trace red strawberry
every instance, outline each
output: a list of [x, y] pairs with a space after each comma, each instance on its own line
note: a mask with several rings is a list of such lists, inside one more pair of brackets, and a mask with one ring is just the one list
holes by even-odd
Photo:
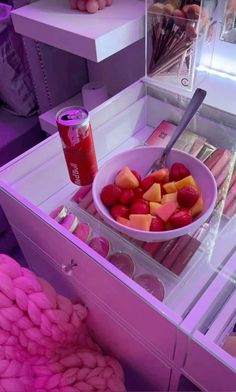
[[200, 195], [199, 192], [194, 186], [189, 185], [183, 187], [179, 190], [178, 191], [177, 196], [177, 200], [181, 207], [182, 206], [187, 208], [191, 208], [197, 201]]
[[135, 170], [131, 170], [131, 171], [135, 176], [139, 182], [139, 185], [141, 181], [141, 177], [139, 173]]
[[175, 229], [183, 227], [191, 223], [192, 223], [193, 218], [192, 217], [191, 211], [187, 209], [183, 209], [178, 211], [177, 211], [170, 217], [169, 222], [171, 226]]
[[146, 191], [155, 183], [155, 179], [153, 177], [149, 176], [146, 177], [142, 180], [140, 185], [143, 190]]
[[142, 199], [137, 199], [139, 200], [135, 200], [132, 204], [129, 211], [129, 214], [149, 214], [150, 210], [149, 203]]
[[134, 200], [138, 199], [142, 199], [143, 193], [144, 195], [144, 191], [143, 189], [139, 187], [140, 188], [136, 188], [132, 191], [134, 191]]
[[120, 204], [117, 204], [113, 206], [110, 211], [113, 218], [116, 219], [119, 217], [122, 217], [128, 219], [129, 215], [129, 211], [128, 207], [125, 206]]
[[150, 231], [163, 231], [165, 229], [165, 225], [163, 221], [158, 217], [153, 217], [151, 222]]
[[120, 198], [120, 203], [126, 205], [131, 204], [134, 199], [134, 191], [131, 189], [122, 189], [122, 192]]
[[111, 206], [119, 202], [121, 194], [121, 189], [115, 184], [108, 184], [110, 185], [106, 185], [102, 190], [101, 195], [101, 199], [105, 206]]
[[171, 166], [170, 171], [169, 181], [178, 181], [190, 175], [190, 171], [181, 163], [176, 162]]

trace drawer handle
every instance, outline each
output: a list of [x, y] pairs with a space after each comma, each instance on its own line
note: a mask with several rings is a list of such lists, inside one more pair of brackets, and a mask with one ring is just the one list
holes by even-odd
[[65, 265], [64, 263], [62, 266], [63, 273], [64, 272], [69, 275], [73, 274], [72, 273], [73, 268], [77, 266], [78, 266], [76, 262], [73, 259], [70, 261], [71, 262]]

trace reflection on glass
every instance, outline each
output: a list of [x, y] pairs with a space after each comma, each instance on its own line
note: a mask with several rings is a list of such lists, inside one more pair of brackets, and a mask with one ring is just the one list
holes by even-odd
[[227, 0], [226, 2], [222, 28], [221, 35], [221, 40], [223, 40], [227, 42], [236, 43], [236, 0]]

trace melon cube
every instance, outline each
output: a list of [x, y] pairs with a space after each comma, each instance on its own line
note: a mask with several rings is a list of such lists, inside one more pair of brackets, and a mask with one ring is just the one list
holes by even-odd
[[191, 209], [190, 208], [193, 218], [202, 212], [204, 207], [203, 199], [201, 195], [200, 195], [197, 201]]
[[177, 202], [177, 192], [173, 193], [171, 193], [163, 195], [161, 202], [163, 204], [167, 203], [172, 201]]
[[163, 185], [164, 190], [168, 193], [173, 193], [177, 191], [176, 185], [174, 180], [173, 182], [170, 182]]
[[177, 190], [178, 190], [185, 186], [192, 186], [197, 187], [197, 185], [193, 177], [192, 176], [188, 176], [184, 178], [183, 179], [178, 181], [175, 183]]
[[125, 226], [130, 227], [131, 227], [131, 223], [130, 223], [129, 219], [124, 218], [120, 216], [116, 218], [117, 222]]
[[178, 205], [176, 202], [172, 201], [164, 204], [155, 211], [155, 215], [159, 216], [164, 222], [167, 222], [170, 217], [176, 210], [178, 206]]
[[139, 182], [136, 176], [132, 173], [130, 169], [126, 166], [117, 174], [115, 180], [115, 184], [119, 186], [120, 188], [125, 189], [123, 188], [133, 189], [137, 188], [139, 186]]
[[152, 216], [149, 214], [131, 214], [129, 217], [131, 223], [131, 227], [138, 230], [149, 231], [152, 220]]
[[161, 184], [168, 183], [169, 179], [169, 170], [166, 168], [163, 168], [156, 170], [149, 175], [154, 178], [157, 183], [163, 183]]
[[149, 205], [150, 209], [150, 213], [151, 215], [155, 215], [155, 210], [160, 207], [161, 207], [161, 204], [156, 202], [150, 202]]
[[144, 199], [151, 202], [160, 202], [161, 200], [161, 188], [160, 184], [154, 183], [143, 195], [143, 199]]

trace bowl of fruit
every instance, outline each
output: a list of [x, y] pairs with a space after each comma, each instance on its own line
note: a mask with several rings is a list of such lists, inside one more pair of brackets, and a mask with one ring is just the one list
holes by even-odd
[[163, 148], [152, 146], [142, 146], [117, 154], [103, 164], [96, 175], [93, 184], [93, 198], [96, 209], [105, 222], [112, 227], [132, 238], [148, 242], [158, 242], [170, 240], [186, 234], [195, 232], [210, 216], [215, 206], [217, 195], [217, 188], [215, 180], [209, 169], [198, 159], [180, 150], [172, 149], [169, 154], [164, 168], [148, 173], [149, 167], [163, 154]]

